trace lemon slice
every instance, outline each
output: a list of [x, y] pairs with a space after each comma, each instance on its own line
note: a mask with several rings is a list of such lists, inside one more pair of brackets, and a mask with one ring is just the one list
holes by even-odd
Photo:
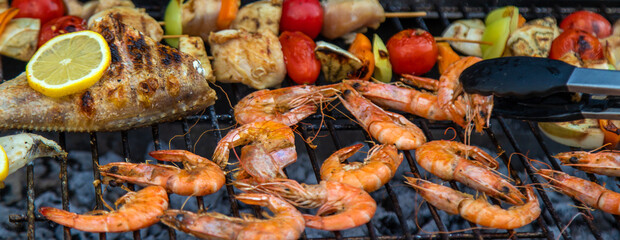
[[9, 163], [7, 155], [2, 146], [0, 146], [0, 186], [3, 186], [2, 181], [4, 181], [8, 175], [9, 169]]
[[79, 92], [88, 88], [97, 82], [101, 77], [109, 65], [111, 57], [108, 45], [104, 38], [98, 33], [91, 31], [80, 31], [61, 35], [53, 38], [40, 47], [26, 66], [26, 72], [29, 85], [38, 92], [50, 97], [60, 97]]

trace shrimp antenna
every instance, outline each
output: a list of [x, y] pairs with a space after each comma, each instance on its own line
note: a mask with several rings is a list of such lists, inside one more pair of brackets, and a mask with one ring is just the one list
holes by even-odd
[[187, 196], [182, 205], [180, 209], [183, 210], [184, 208], [184, 207], [188, 201], [192, 196]]
[[612, 144], [610, 143], [605, 143], [605, 144], [597, 148], [593, 149], [590, 151], [587, 152], [589, 153], [593, 153], [598, 151]]
[[[171, 144], [174, 139], [180, 137], [184, 137], [188, 135], [192, 129], [196, 126], [200, 119], [201, 118], [196, 118], [196, 119], [192, 125], [190, 126], [189, 127], [188, 131], [183, 134], [178, 134], [173, 136], [168, 142], [168, 148], [171, 149], [172, 149]], [[201, 111], [200, 116], [204, 115], [206, 108]]]
[[212, 84], [217, 87], [222, 91], [220, 92], [223, 92], [225, 96], [225, 99], [227, 99], [227, 101], [231, 109], [234, 109], [234, 106], [233, 106], [231, 101], [230, 98], [226, 92], [220, 85], [213, 83]]
[[457, 130], [453, 127], [449, 127], [445, 129], [444, 134], [445, 135], [447, 135], [448, 131], [450, 131], [450, 129], [453, 133], [453, 135], [451, 139], [448, 140], [451, 141], [452, 141], [456, 139], [458, 135], [457, 132]]
[[563, 233], [563, 232], [567, 230], [568, 228], [577, 217], [581, 215], [588, 219], [593, 219], [591, 218], [582, 212], [580, 212], [572, 216], [571, 219], [561, 230], [556, 239], [557, 240], [559, 240]]

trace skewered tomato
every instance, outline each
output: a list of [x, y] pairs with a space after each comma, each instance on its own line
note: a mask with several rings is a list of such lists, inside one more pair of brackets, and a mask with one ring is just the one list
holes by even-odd
[[604, 55], [602, 46], [596, 37], [582, 30], [568, 29], [558, 36], [552, 43], [549, 58], [556, 59], [561, 59], [566, 53], [574, 52], [582, 61], [604, 59]]
[[374, 71], [375, 65], [374, 57], [370, 40], [363, 34], [357, 33], [356, 37], [348, 50], [351, 53], [357, 57], [361, 60], [363, 64], [363, 68], [361, 73], [362, 75], [357, 77], [362, 80], [369, 80], [372, 75]]
[[280, 22], [280, 32], [289, 31], [291, 32], [298, 31], [302, 32], [314, 40], [321, 31], [323, 22], [323, 9], [318, 0], [284, 0], [282, 7], [282, 14]]
[[387, 47], [389, 54], [390, 61], [394, 71], [398, 74], [408, 74], [421, 75], [429, 71], [436, 63], [438, 52], [437, 46], [433, 36], [429, 33], [420, 29], [406, 29], [392, 36], [387, 43]]
[[290, 32], [286, 31], [281, 34], [279, 40], [282, 46], [283, 55], [288, 74], [295, 83], [300, 84], [313, 84], [317, 79], [321, 69], [320, 61], [315, 57], [314, 50], [316, 45], [312, 39], [303, 33], [298, 31], [296, 32]]
[[564, 30], [573, 29], [583, 30], [596, 36], [599, 38], [604, 38], [612, 34], [612, 28], [610, 22], [602, 16], [596, 13], [589, 11], [582, 10], [584, 11], [578, 11], [573, 13], [568, 16], [560, 23], [559, 27]]
[[35, 18], [40, 19], [42, 25], [50, 20], [56, 18], [63, 16], [65, 7], [62, 0], [12, 0], [11, 7], [19, 8], [19, 11], [15, 18]]
[[38, 42], [38, 47], [39, 47], [52, 38], [59, 35], [72, 32], [81, 31], [86, 29], [86, 21], [81, 18], [74, 16], [62, 16], [64, 17], [55, 18], [49, 21], [42, 26], [41, 29]]

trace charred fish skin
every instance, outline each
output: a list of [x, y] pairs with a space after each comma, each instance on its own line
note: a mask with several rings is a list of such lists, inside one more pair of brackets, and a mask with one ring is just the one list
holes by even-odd
[[0, 85], [0, 129], [25, 129], [47, 131], [117, 131], [150, 125], [158, 122], [176, 120], [189, 114], [198, 112], [215, 103], [216, 94], [203, 75], [205, 71], [194, 57], [158, 43], [140, 33], [131, 27], [121, 23], [122, 18], [121, 14], [109, 14], [96, 20], [92, 29], [102, 35], [108, 43], [111, 51], [111, 64], [100, 80], [86, 91], [59, 98], [48, 98], [29, 87], [25, 73]]

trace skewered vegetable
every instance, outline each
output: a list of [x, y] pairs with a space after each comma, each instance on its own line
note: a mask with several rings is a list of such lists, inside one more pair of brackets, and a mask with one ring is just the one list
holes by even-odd
[[389, 54], [389, 58], [395, 73], [400, 74], [408, 74], [421, 75], [429, 71], [436, 63], [438, 52], [437, 46], [433, 37], [430, 33], [420, 29], [406, 29], [392, 36], [387, 43], [387, 47]]
[[369, 80], [373, 72], [375, 67], [375, 63], [371, 45], [370, 41], [364, 34], [358, 33], [355, 38], [348, 51], [360, 59], [363, 65], [359, 76], [355, 76], [362, 80]]
[[78, 17], [72, 16], [64, 16], [50, 20], [41, 27], [41, 31], [39, 35], [38, 46], [39, 47], [54, 37], [63, 34], [77, 31], [86, 30], [86, 21]]
[[[468, 40], [477, 41], [481, 41], [483, 34], [485, 30], [485, 25], [481, 20], [477, 19], [465, 19], [463, 20], [458, 20], [454, 22], [443, 32], [442, 36], [448, 38], [464, 39]], [[481, 57], [482, 55], [480, 45], [476, 43], [458, 42], [454, 41], [450, 41], [450, 45], [455, 49], [467, 55]]]
[[239, 8], [240, 4], [239, 0], [221, 0], [221, 5], [219, 13], [217, 17], [216, 24], [216, 26], [218, 30], [227, 29], [235, 18]]
[[337, 46], [323, 41], [318, 41], [315, 50], [316, 57], [319, 59], [324, 76], [327, 81], [336, 82], [346, 78], [350, 78], [356, 76], [360, 76], [360, 70], [362, 70], [363, 64], [356, 56]]
[[324, 11], [318, 0], [285, 0], [282, 5], [282, 17], [280, 21], [280, 32], [289, 31], [293, 32], [298, 31], [302, 32], [314, 40], [321, 31], [324, 21]]
[[527, 23], [513, 32], [508, 39], [507, 44], [514, 56], [548, 57], [552, 41], [559, 36], [560, 32], [555, 19], [551, 17], [545, 17], [547, 18], [533, 20]]
[[576, 57], [577, 62], [571, 61], [567, 61], [565, 62], [582, 65], [590, 62], [604, 59], [604, 55], [602, 46], [597, 38], [590, 34], [584, 31], [573, 29], [568, 29], [561, 34], [553, 41], [549, 55], [550, 58], [562, 60], [569, 59], [575, 59]]
[[612, 28], [610, 22], [602, 16], [596, 13], [589, 11], [583, 10], [581, 11], [574, 12], [568, 16], [560, 23], [559, 27], [564, 30], [573, 29], [582, 30], [591, 34], [599, 38], [604, 38], [612, 34]]
[[494, 43], [491, 45], [480, 45], [482, 56], [485, 59], [500, 57], [504, 54], [507, 41], [510, 34], [517, 29], [519, 18], [518, 8], [511, 6], [497, 9], [488, 14], [485, 20], [486, 27], [481, 40], [487, 42]]
[[[183, 10], [182, 9], [182, 0], [171, 0], [166, 8], [165, 15], [164, 13], [165, 33], [167, 35], [178, 35], [182, 34], [183, 30], [182, 15]], [[173, 47], [177, 48], [179, 44], [179, 38], [166, 38], [165, 40], [167, 44]]]
[[16, 18], [35, 18], [40, 20], [41, 24], [45, 24], [49, 20], [60, 17], [64, 15], [64, 5], [62, 0], [12, 0], [11, 7], [20, 9], [19, 13], [16, 16]]
[[373, 54], [375, 63], [375, 67], [373, 77], [378, 80], [384, 82], [390, 82], [392, 78], [392, 68], [391, 64], [389, 60], [389, 54], [387, 49], [385, 45], [381, 39], [377, 34], [374, 34], [373, 39]]
[[288, 74], [292, 80], [298, 84], [313, 84], [318, 78], [321, 68], [321, 64], [314, 54], [314, 50], [316, 45], [312, 39], [301, 32], [290, 32], [286, 31], [281, 34], [279, 39], [282, 46], [282, 50]]

